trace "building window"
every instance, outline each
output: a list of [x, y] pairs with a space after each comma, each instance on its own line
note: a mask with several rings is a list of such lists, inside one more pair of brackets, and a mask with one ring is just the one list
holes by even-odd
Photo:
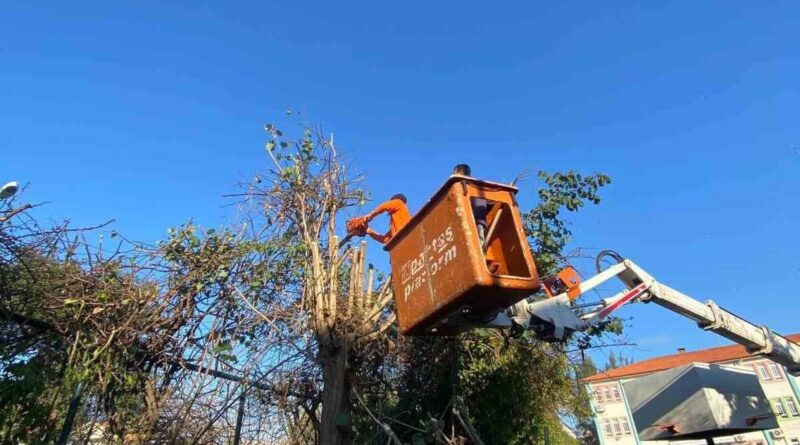
[[621, 392], [618, 385], [614, 384], [609, 384], [607, 385], [601, 385], [593, 387], [594, 396], [598, 403], [608, 403], [614, 401], [622, 401]]
[[783, 377], [778, 365], [775, 363], [771, 363], [770, 362], [769, 367], [772, 377], [776, 380], [781, 380]]
[[[621, 421], [622, 427], [625, 434], [626, 435], [630, 436], [632, 434], [630, 426], [628, 420], [622, 417]], [[796, 445], [800, 445], [800, 444], [798, 444]]]
[[611, 437], [613, 434], [611, 425], [609, 420], [605, 420], [603, 424], [604, 431], [607, 437]]
[[786, 397], [783, 401], [784, 401], [787, 408], [788, 408], [788, 412], [792, 417], [796, 417], [800, 416], [800, 411], [798, 411], [798, 408], [794, 399], [794, 398], [790, 397]]
[[767, 381], [768, 381], [772, 380], [770, 375], [769, 372], [766, 367], [763, 363], [760, 363], [754, 366], [756, 367], [758, 373], [762, 380]]
[[772, 402], [775, 414], [778, 416], [783, 417], [788, 417], [787, 413], [782, 401], [779, 399], [773, 399]]
[[600, 403], [602, 403], [605, 401], [604, 400], [601, 388], [599, 387], [595, 387], [594, 390], [596, 400]]
[[616, 436], [620, 436], [622, 435], [622, 431], [618, 419], [614, 419], [613, 422], [614, 432]]

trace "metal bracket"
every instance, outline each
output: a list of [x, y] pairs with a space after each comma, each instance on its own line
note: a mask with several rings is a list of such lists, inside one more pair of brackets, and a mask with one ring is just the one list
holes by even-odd
[[765, 325], [757, 326], [762, 333], [764, 337], [764, 346], [761, 348], [755, 348], [753, 349], [747, 348], [750, 353], [756, 354], [769, 355], [772, 353], [774, 344], [775, 344], [773, 332]]
[[707, 300], [705, 303], [710, 310], [714, 318], [713, 322], [705, 324], [698, 323], [698, 326], [705, 330], [716, 330], [721, 328], [724, 326], [722, 312], [718, 305], [712, 300]]
[[656, 287], [661, 285], [653, 279], [649, 279], [641, 283], [646, 284], [646, 288], [647, 290], [637, 297], [636, 302], [644, 303], [645, 304], [650, 303], [653, 298], [653, 293], [658, 291], [658, 287]]

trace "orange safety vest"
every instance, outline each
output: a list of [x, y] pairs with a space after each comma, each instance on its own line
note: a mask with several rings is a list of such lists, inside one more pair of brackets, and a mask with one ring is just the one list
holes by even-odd
[[407, 206], [401, 199], [392, 199], [381, 204], [373, 210], [373, 214], [379, 214], [385, 212], [389, 214], [390, 220], [390, 236], [392, 237], [404, 227], [410, 220], [411, 216]]

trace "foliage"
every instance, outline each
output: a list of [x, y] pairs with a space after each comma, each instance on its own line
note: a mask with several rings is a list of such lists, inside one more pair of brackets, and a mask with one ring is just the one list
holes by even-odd
[[[245, 243], [238, 243], [230, 230], [199, 232], [192, 224], [170, 230], [169, 238], [155, 247], [132, 245], [123, 240], [112, 252], [84, 241], [87, 231], [72, 229], [65, 225], [42, 229], [29, 214], [20, 214], [0, 226], [0, 364], [0, 399], [5, 408], [0, 415], [0, 437], [13, 441], [52, 442], [60, 430], [69, 402], [78, 383], [86, 383], [76, 429], [90, 432], [98, 424], [108, 439], [132, 443], [167, 439], [175, 443], [192, 442], [200, 436], [213, 437], [216, 429], [204, 419], [217, 418], [226, 413], [226, 400], [236, 397], [238, 385], [217, 385], [211, 392], [194, 371], [205, 368], [228, 370], [233, 363], [258, 373], [261, 345], [252, 345], [252, 340], [266, 331], [241, 305], [234, 286], [251, 281], [249, 274], [263, 272], [257, 268], [243, 268], [245, 263], [262, 252]], [[260, 273], [258, 279], [261, 287], [281, 286], [283, 274]]]
[[610, 183], [610, 177], [604, 174], [584, 175], [571, 171], [564, 173], [551, 173], [540, 171], [538, 175], [539, 180], [545, 185], [537, 190], [539, 201], [536, 206], [523, 215], [526, 232], [529, 236], [536, 259], [539, 273], [544, 276], [554, 273], [563, 262], [564, 249], [571, 238], [571, 232], [568, 227], [568, 222], [562, 217], [562, 211], [574, 212], [580, 210], [588, 202], [596, 205], [600, 203], [599, 189]]
[[569, 364], [564, 355], [550, 345], [527, 338], [512, 342], [506, 347], [502, 348], [502, 339], [495, 337], [487, 343], [478, 335], [472, 335], [463, 340], [462, 347], [469, 352], [464, 354], [465, 364], [460, 383], [464, 389], [464, 397], [469, 400], [479, 400], [470, 410], [476, 427], [485, 440], [494, 442], [499, 439], [510, 444], [519, 444], [544, 441], [544, 426], [549, 427], [550, 431], [560, 431], [560, 414], [566, 411], [575, 412], [579, 409], [573, 388], [574, 383], [571, 379]]
[[[576, 430], [585, 443], [598, 443], [599, 432], [593, 419], [586, 417], [578, 421]], [[585, 359], [581, 360], [576, 367], [576, 380], [580, 380], [591, 376], [597, 374], [599, 370], [591, 357], [585, 357]], [[590, 394], [586, 393], [587, 389], [582, 383], [578, 389], [584, 391], [585, 395], [585, 400], [582, 404], [582, 408], [588, 412], [590, 408], [590, 404], [589, 400]]]
[[603, 367], [603, 372], [622, 367], [626, 366], [634, 362], [630, 357], [623, 355], [621, 351], [610, 351], [606, 364]]

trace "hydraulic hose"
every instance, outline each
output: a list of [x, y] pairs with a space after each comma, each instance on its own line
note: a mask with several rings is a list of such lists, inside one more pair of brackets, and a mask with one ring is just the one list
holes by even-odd
[[612, 250], [605, 249], [599, 252], [595, 259], [596, 270], [598, 274], [603, 271], [601, 262], [604, 257], [610, 257], [614, 259], [617, 263], [621, 263], [625, 260], [620, 254]]

